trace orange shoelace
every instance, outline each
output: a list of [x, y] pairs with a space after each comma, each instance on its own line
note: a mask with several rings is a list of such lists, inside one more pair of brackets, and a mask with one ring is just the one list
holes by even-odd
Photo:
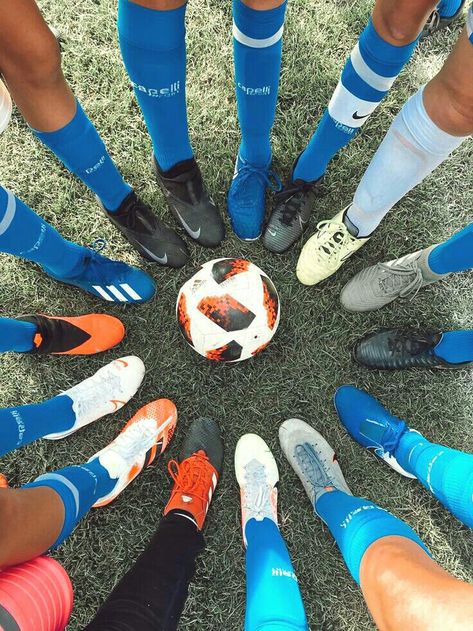
[[204, 502], [208, 502], [209, 474], [209, 467], [210, 463], [209, 459], [202, 449], [180, 463], [175, 460], [170, 460], [168, 464], [168, 470], [170, 475], [175, 483], [174, 490], [183, 494], [195, 496]]

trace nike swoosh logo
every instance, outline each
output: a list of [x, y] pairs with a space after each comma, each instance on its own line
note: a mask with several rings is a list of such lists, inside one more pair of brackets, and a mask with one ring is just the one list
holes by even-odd
[[148, 249], [142, 245], [140, 243], [140, 248], [144, 250], [151, 258], [161, 264], [166, 265], [168, 261], [168, 258], [166, 252], [163, 257], [159, 257]]
[[271, 236], [276, 237], [277, 233], [268, 228], [267, 232], [268, 230], [268, 232]]
[[200, 236], [201, 232], [201, 228], [200, 228], [196, 231], [192, 230], [182, 217], [180, 213], [175, 209], [177, 215], [183, 226], [190, 236], [194, 239], [198, 239]]
[[360, 120], [366, 118], [370, 115], [369, 113], [365, 115], [360, 115], [359, 116], [357, 111], [351, 116], [356, 120]]

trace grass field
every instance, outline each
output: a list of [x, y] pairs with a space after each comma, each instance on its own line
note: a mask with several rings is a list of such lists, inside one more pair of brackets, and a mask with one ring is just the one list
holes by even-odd
[[[0, 460], [0, 469], [17, 486], [46, 471], [84, 460], [107, 443], [139, 406], [161, 395], [175, 400], [180, 416], [178, 434], [165, 459], [177, 454], [188, 423], [199, 415], [210, 415], [221, 421], [226, 447], [225, 471], [207, 523], [207, 548], [200, 560], [180, 628], [192, 631], [241, 630], [245, 603], [244, 552], [241, 541], [238, 491], [233, 470], [233, 453], [238, 438], [247, 431], [258, 432], [272, 447], [280, 469], [280, 523], [298, 574], [311, 628], [326, 631], [366, 631], [374, 628], [358, 588], [351, 579], [327, 529], [314, 516], [300, 484], [282, 456], [276, 436], [280, 421], [297, 414], [312, 423], [335, 447], [352, 491], [374, 500], [413, 525], [432, 551], [435, 559], [458, 577], [472, 581], [471, 534], [416, 482], [403, 479], [368, 455], [343, 432], [333, 409], [334, 388], [345, 382], [363, 386], [431, 439], [461, 450], [473, 451], [471, 371], [414, 371], [389, 374], [361, 370], [349, 358], [354, 340], [379, 326], [424, 324], [446, 329], [473, 327], [471, 274], [458, 275], [423, 291], [412, 302], [395, 304], [376, 314], [353, 315], [341, 310], [338, 297], [343, 284], [362, 267], [445, 239], [473, 218], [472, 142], [468, 143], [395, 208], [371, 242], [333, 278], [316, 289], [299, 285], [294, 272], [300, 245], [283, 258], [270, 255], [260, 244], [244, 245], [230, 234], [218, 252], [192, 247], [193, 263], [178, 272], [144, 264], [101, 214], [92, 195], [35, 139], [17, 112], [8, 131], [0, 139], [0, 180], [68, 237], [85, 245], [102, 236], [110, 242], [106, 254], [147, 267], [158, 283], [157, 297], [151, 304], [134, 308], [105, 305], [77, 291], [58, 286], [33, 265], [1, 255], [2, 315], [42, 312], [67, 315], [106, 310], [122, 318], [129, 332], [120, 349], [88, 359], [5, 355], [0, 360], [0, 406], [24, 404], [48, 398], [78, 382], [115, 357], [133, 353], [143, 358], [148, 372], [140, 392], [124, 410], [59, 443], [39, 441]], [[66, 75], [129, 183], [172, 224], [150, 170], [150, 143], [120, 60], [115, 29], [115, 3], [110, 0], [41, 0], [47, 21], [61, 30], [65, 38], [63, 59]], [[251, 361], [234, 366], [214, 365], [198, 357], [183, 341], [175, 323], [174, 306], [179, 287], [197, 265], [213, 257], [238, 255], [251, 259], [270, 275], [281, 294], [282, 325], [269, 349]], [[275, 166], [285, 175], [322, 114], [346, 58], [368, 18], [372, 3], [365, 0], [296, 0], [290, 5], [285, 36], [282, 82], [274, 139]], [[79, 631], [150, 539], [170, 491], [164, 460], [143, 474], [111, 507], [90, 513], [56, 555], [72, 577], [77, 599], [69, 631]], [[223, 210], [239, 138], [232, 80], [231, 11], [230, 0], [191, 0], [188, 12], [188, 91], [190, 124], [194, 147], [210, 189]], [[440, 68], [459, 30], [461, 25], [422, 44], [393, 90], [353, 143], [332, 164], [326, 182], [327, 192], [314, 212], [312, 225], [335, 214], [349, 199], [389, 124], [405, 99]]]

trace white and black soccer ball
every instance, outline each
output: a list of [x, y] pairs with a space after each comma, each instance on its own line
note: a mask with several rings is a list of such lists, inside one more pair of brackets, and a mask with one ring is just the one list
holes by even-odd
[[177, 318], [180, 329], [187, 342], [201, 355], [214, 361], [233, 362], [244, 360], [256, 355], [268, 345], [277, 330], [280, 318], [280, 306], [279, 299], [275, 286], [266, 274], [254, 264], [246, 260], [234, 258], [222, 258], [205, 263], [181, 288], [176, 305]]

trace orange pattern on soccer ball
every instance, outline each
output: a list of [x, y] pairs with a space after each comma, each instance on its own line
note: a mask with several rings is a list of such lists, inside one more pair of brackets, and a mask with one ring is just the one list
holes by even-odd
[[201, 300], [197, 306], [199, 311], [227, 332], [241, 330], [249, 326], [256, 316], [253, 313], [229, 294], [221, 296], [209, 296]]
[[186, 339], [192, 345], [191, 328], [191, 323], [189, 315], [187, 309], [187, 302], [185, 294], [181, 293], [178, 304], [177, 313], [178, 321], [182, 332], [183, 332]]
[[278, 313], [278, 300], [276, 291], [274, 286], [270, 280], [266, 278], [262, 277], [262, 282], [264, 293], [264, 304], [267, 314], [267, 321], [268, 325], [271, 330], [273, 329], [277, 321]]

